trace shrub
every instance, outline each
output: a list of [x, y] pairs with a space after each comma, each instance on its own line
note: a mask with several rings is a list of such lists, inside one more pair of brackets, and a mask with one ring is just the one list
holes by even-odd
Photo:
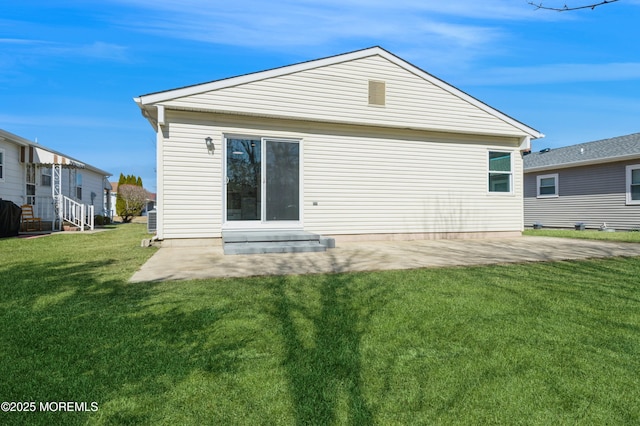
[[111, 218], [107, 216], [99, 215], [95, 215], [94, 218], [94, 224], [98, 226], [102, 226], [111, 224]]

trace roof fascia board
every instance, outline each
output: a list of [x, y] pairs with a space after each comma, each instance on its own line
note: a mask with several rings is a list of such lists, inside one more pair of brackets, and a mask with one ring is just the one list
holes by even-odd
[[438, 87], [460, 98], [465, 101], [521, 130], [534, 139], [543, 138], [545, 135], [497, 110], [450, 84], [407, 62], [401, 58], [381, 48], [381, 55], [397, 65], [411, 72], [428, 81]]
[[631, 160], [638, 159], [640, 162], [640, 154], [638, 153], [622, 156], [618, 156], [587, 160], [583, 161], [559, 164], [553, 165], [533, 167], [524, 169], [524, 173], [528, 173], [552, 170], [559, 169], [563, 169], [577, 167], [600, 164], [610, 163]]
[[145, 105], [168, 101], [173, 99], [192, 95], [204, 92], [217, 90], [258, 81], [331, 65], [372, 56], [386, 52], [382, 48], [376, 47], [371, 48], [335, 56], [300, 63], [264, 71], [247, 74], [192, 86], [139, 96], [136, 100], [140, 105]]
[[4, 130], [0, 129], [0, 139], [5, 140], [9, 142], [12, 142], [17, 145], [24, 146], [29, 146], [35, 143], [19, 136], [11, 133]]

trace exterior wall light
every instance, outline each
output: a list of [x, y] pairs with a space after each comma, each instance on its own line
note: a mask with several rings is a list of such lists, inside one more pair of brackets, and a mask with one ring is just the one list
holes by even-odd
[[206, 139], [205, 137], [205, 141], [207, 149], [210, 154], [214, 154], [215, 150], [215, 146], [212, 138], [211, 137], [207, 137]]

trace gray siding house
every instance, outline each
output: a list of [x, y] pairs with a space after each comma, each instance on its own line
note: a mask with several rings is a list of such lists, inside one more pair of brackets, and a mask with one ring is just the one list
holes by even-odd
[[640, 229], [640, 133], [628, 135], [532, 153], [524, 157], [524, 220], [526, 228], [538, 223], [544, 227], [573, 228], [576, 223], [583, 223], [586, 228], [597, 229], [604, 225], [609, 228], [624, 230]]

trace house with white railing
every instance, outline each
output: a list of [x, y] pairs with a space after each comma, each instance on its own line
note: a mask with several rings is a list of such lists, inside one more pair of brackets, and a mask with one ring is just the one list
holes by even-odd
[[111, 186], [108, 181], [109, 173], [37, 143], [0, 129], [0, 199], [11, 201], [19, 206], [31, 205], [35, 216], [41, 219], [43, 229], [61, 230], [66, 224], [84, 230], [94, 229], [94, 219], [96, 215], [108, 215]]

